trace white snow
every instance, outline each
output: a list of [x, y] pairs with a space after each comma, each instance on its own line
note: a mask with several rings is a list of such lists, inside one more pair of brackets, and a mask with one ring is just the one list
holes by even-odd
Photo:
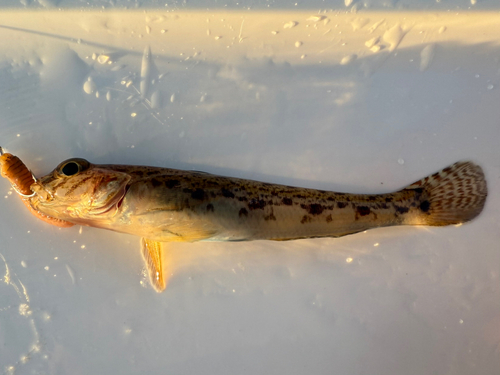
[[[471, 223], [444, 228], [404, 227], [379, 229], [341, 238], [274, 242], [172, 244], [173, 276], [166, 292], [158, 294], [149, 286], [139, 252], [139, 238], [91, 228], [56, 229], [36, 219], [26, 210], [5, 179], [0, 180], [0, 357], [0, 374], [369, 374], [373, 375], [450, 374], [498, 374], [500, 367], [500, 40], [500, 16], [496, 1], [446, 3], [433, 1], [369, 2], [335, 1], [318, 13], [323, 3], [296, 6], [279, 2], [243, 4], [228, 3], [232, 11], [210, 8], [203, 2], [166, 4], [138, 2], [92, 3], [82, 13], [79, 2], [45, 0], [38, 3], [3, 1], [0, 16], [0, 145], [23, 160], [40, 177], [66, 158], [78, 156], [96, 163], [139, 164], [198, 170], [225, 175], [337, 191], [373, 193], [393, 191], [459, 160], [474, 160], [484, 168], [490, 193], [483, 213]], [[356, 5], [356, 15], [345, 6]]]

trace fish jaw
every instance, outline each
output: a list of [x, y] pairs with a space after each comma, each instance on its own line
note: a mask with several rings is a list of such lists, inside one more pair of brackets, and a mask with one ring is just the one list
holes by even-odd
[[96, 226], [96, 222], [102, 219], [107, 221], [116, 214], [120, 204], [128, 189], [131, 176], [126, 173], [90, 166], [92, 167], [76, 176], [62, 177], [54, 173], [43, 177], [31, 187], [35, 194], [30, 200], [31, 206], [37, 210], [52, 217], [80, 224], [90, 224]]

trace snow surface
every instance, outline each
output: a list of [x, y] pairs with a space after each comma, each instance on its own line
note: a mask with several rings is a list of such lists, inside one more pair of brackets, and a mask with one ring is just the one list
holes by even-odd
[[[222, 4], [201, 2], [160, 4], [115, 2], [117, 7], [136, 5], [157, 10], [99, 9], [102, 5], [66, 1], [4, 2], [0, 17], [0, 145], [21, 158], [40, 177], [68, 157], [79, 156], [97, 163], [140, 164], [200, 170], [225, 175], [338, 191], [374, 193], [393, 191], [459, 160], [473, 160], [484, 167], [490, 192], [483, 214], [472, 222], [458, 227], [433, 228], [401, 227], [380, 229], [342, 238], [275, 242], [173, 244], [174, 275], [165, 293], [155, 293], [146, 281], [136, 237], [89, 228], [57, 229], [33, 218], [3, 179], [0, 205], [0, 374], [435, 374], [498, 374], [500, 370], [500, 148], [500, 18], [497, 2], [359, 1], [301, 4], [281, 2], [228, 3], [234, 10], [224, 13]], [[69, 9], [36, 10], [50, 5]]]

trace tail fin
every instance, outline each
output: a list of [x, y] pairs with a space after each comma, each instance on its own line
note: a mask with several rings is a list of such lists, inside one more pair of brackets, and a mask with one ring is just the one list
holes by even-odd
[[461, 223], [474, 219], [483, 209], [487, 195], [487, 186], [483, 171], [481, 167], [471, 162], [458, 162], [409, 186], [404, 190], [416, 190], [419, 194], [419, 214], [416, 219], [420, 225], [442, 226]]

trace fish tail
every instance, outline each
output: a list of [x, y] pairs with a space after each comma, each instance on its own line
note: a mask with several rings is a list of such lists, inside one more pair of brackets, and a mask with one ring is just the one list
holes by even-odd
[[416, 200], [414, 215], [409, 215], [407, 224], [419, 225], [442, 226], [456, 224], [469, 221], [479, 215], [484, 206], [487, 195], [487, 185], [483, 171], [481, 167], [469, 161], [458, 162], [407, 187], [403, 192], [410, 190], [414, 192]]

